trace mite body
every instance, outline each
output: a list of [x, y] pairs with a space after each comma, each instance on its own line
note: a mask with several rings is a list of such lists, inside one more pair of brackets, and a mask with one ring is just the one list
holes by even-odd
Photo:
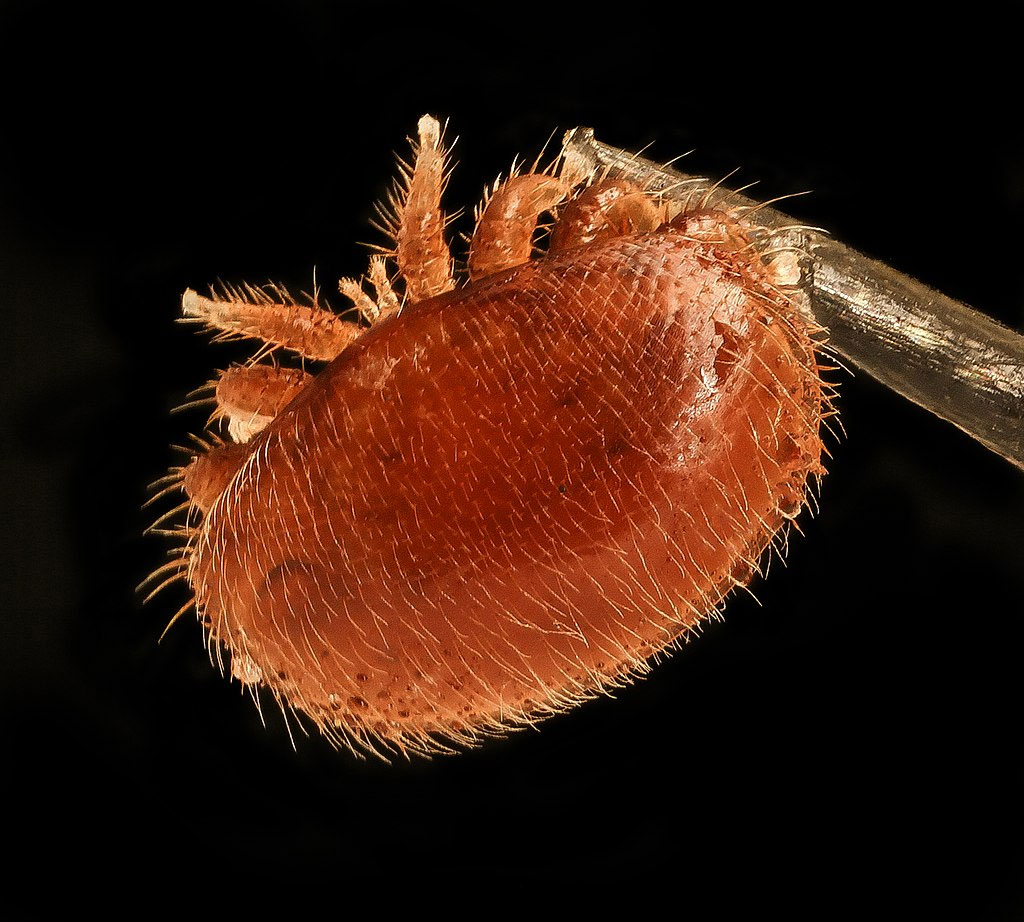
[[[217, 650], [227, 650], [237, 679], [268, 687], [282, 704], [306, 714], [334, 741], [378, 754], [440, 751], [527, 724], [644, 672], [651, 657], [716, 613], [725, 595], [748, 579], [768, 545], [805, 502], [809, 475], [822, 473], [820, 426], [829, 406], [812, 339], [738, 215], [694, 209], [673, 216], [642, 190], [563, 170], [514, 176], [498, 187], [480, 214], [470, 250], [468, 283], [456, 286], [443, 234], [443, 153], [436, 121], [422, 119], [419, 146], [391, 215], [400, 280], [391, 281], [384, 259], [371, 261], [372, 300], [355, 281], [341, 286], [373, 324], [366, 330], [319, 309], [237, 292], [209, 300], [187, 292], [184, 310], [223, 331], [254, 336], [318, 357], [336, 348], [337, 354], [316, 377], [266, 364], [231, 370], [220, 380], [217, 411], [235, 440], [196, 458], [181, 474], [193, 507], [182, 560], [200, 615]], [[557, 215], [549, 253], [530, 260], [536, 220], [546, 210]]]

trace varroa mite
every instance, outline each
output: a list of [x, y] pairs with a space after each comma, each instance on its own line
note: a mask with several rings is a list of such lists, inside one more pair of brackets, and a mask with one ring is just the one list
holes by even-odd
[[[464, 268], [450, 256], [442, 200], [447, 160], [438, 121], [425, 115], [389, 206], [381, 208], [393, 246], [371, 259], [366, 281], [343, 280], [339, 287], [362, 316], [348, 321], [315, 302], [301, 304], [275, 288], [224, 288], [206, 298], [189, 289], [182, 298], [184, 314], [220, 332], [264, 341], [259, 358], [283, 350], [326, 363], [318, 373], [256, 361], [224, 372], [215, 383], [214, 445], [165, 479], [188, 494], [189, 512], [180, 553], [154, 576], [187, 579], [212, 652], [243, 684], [266, 687], [284, 708], [306, 715], [333, 743], [383, 756], [450, 751], [544, 718], [646, 672], [652, 659], [717, 614], [725, 596], [748, 579], [806, 501], [810, 478], [823, 472], [820, 428], [831, 407], [817, 356], [818, 334], [793, 307], [767, 237], [746, 224], [742, 214], [668, 202], [626, 182], [589, 173], [565, 157], [496, 182], [479, 208]], [[553, 215], [546, 252], [537, 254], [539, 218]]]

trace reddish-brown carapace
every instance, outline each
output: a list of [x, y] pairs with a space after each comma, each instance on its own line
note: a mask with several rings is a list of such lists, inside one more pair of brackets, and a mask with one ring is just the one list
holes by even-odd
[[[546, 170], [515, 170], [484, 198], [463, 269], [451, 257], [441, 203], [447, 168], [440, 125], [425, 115], [390, 205], [381, 210], [393, 247], [371, 260], [367, 278], [339, 283], [362, 319], [347, 321], [316, 302], [300, 305], [277, 288], [224, 288], [205, 297], [188, 290], [181, 301], [185, 315], [224, 334], [256, 338], [266, 344], [255, 361], [220, 374], [212, 423], [227, 435], [166, 479], [185, 488], [190, 508], [180, 555], [158, 574], [187, 578], [213, 653], [243, 684], [267, 688], [284, 708], [304, 714], [335, 743], [383, 756], [448, 751], [538, 720], [646, 672], [653, 658], [715, 616], [727, 594], [750, 579], [770, 546], [782, 547], [786, 525], [805, 504], [810, 476], [823, 473], [820, 429], [831, 408], [817, 357], [816, 333], [792, 306], [766, 236], [734, 213], [674, 203], [562, 157]], [[327, 363], [316, 373], [258, 361], [280, 349]], [[546, 252], [538, 253], [542, 215], [553, 217]]]

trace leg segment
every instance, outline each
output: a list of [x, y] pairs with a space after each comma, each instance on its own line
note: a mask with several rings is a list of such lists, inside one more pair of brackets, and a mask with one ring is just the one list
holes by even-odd
[[446, 219], [440, 205], [445, 182], [446, 153], [441, 143], [441, 130], [436, 118], [426, 115], [418, 122], [418, 143], [414, 144], [415, 163], [411, 169], [401, 163], [402, 175], [397, 193], [392, 199], [392, 214], [384, 217], [395, 240], [395, 255], [400, 272], [406, 283], [406, 296], [413, 303], [435, 296], [454, 287], [450, 252], [444, 237]]
[[480, 213], [470, 246], [468, 265], [470, 279], [474, 280], [526, 262], [530, 259], [534, 234], [540, 214], [554, 207], [564, 199], [570, 190], [562, 181], [549, 175], [531, 173], [511, 177], [493, 192]]
[[266, 365], [255, 365], [246, 367], [233, 367], [222, 373], [216, 385], [217, 406], [213, 418], [227, 418], [230, 437], [237, 443], [246, 442], [265, 427], [314, 377], [302, 370]]
[[265, 427], [314, 377], [303, 371], [268, 365], [232, 367], [222, 373], [216, 385], [216, 409], [211, 420], [227, 419], [231, 442], [214, 445], [195, 457], [184, 469], [181, 482], [190, 499], [205, 516], [249, 454], [244, 444]]
[[398, 310], [400, 306], [400, 302], [392, 287], [387, 272], [385, 259], [380, 256], [375, 256], [370, 259], [369, 278], [370, 282], [374, 289], [379, 313], [377, 317], [384, 317]]
[[745, 221], [741, 213], [718, 211], [712, 208], [703, 208], [696, 211], [681, 214], [671, 222], [672, 226], [680, 228], [686, 236], [703, 240], [735, 251], [752, 249], [757, 255], [770, 283], [781, 289], [793, 289], [799, 285], [802, 275], [800, 264], [801, 251], [791, 247], [771, 248], [772, 233]]
[[562, 210], [553, 230], [548, 252], [554, 253], [599, 240], [656, 230], [663, 222], [664, 216], [656, 202], [635, 185], [625, 180], [605, 180], [590, 185], [571, 201]]
[[672, 221], [672, 226], [681, 230], [686, 236], [716, 244], [734, 250], [746, 249], [751, 247], [750, 229], [740, 219], [725, 211], [707, 208], [702, 208], [697, 210], [685, 212]]
[[372, 323], [378, 318], [381, 312], [377, 302], [368, 295], [363, 289], [360, 280], [353, 278], [341, 278], [338, 284], [340, 293], [351, 301], [355, 308]]
[[400, 302], [391, 285], [387, 272], [385, 260], [380, 256], [373, 256], [370, 261], [368, 277], [376, 295], [376, 301], [363, 290], [361, 281], [354, 279], [339, 279], [339, 291], [348, 298], [366, 319], [373, 323], [399, 310]]
[[214, 503], [228, 485], [247, 456], [247, 450], [243, 445], [228, 443], [223, 445], [214, 446], [207, 451], [194, 457], [189, 465], [183, 471], [182, 484], [187, 495], [203, 515], [207, 514]]
[[223, 332], [226, 337], [249, 337], [293, 350], [309, 359], [330, 360], [337, 356], [362, 331], [359, 326], [315, 305], [310, 306], [294, 303], [282, 292], [276, 291], [279, 301], [263, 290], [247, 286], [243, 291], [227, 287], [222, 297], [204, 297], [189, 288], [182, 297], [183, 319], [200, 321]]

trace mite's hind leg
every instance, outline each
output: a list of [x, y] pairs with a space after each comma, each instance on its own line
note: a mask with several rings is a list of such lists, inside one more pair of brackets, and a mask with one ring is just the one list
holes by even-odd
[[705, 241], [735, 252], [750, 254], [751, 263], [756, 266], [770, 284], [784, 291], [794, 288], [801, 279], [800, 258], [804, 253], [791, 247], [773, 248], [772, 242], [776, 235], [785, 232], [786, 228], [768, 229], [752, 224], [744, 219], [744, 210], [727, 211], [702, 207], [696, 210], [682, 213], [671, 221], [670, 225], [688, 237]]
[[557, 206], [569, 194], [570, 188], [563, 180], [550, 175], [532, 172], [522, 175], [514, 175], [504, 182], [497, 185], [477, 210], [477, 223], [471, 240], [468, 261], [469, 279], [475, 280], [526, 262], [531, 258], [534, 235], [540, 214]]
[[587, 187], [562, 209], [552, 231], [548, 252], [552, 254], [597, 241], [632, 234], [654, 231], [664, 222], [664, 208], [658, 201], [627, 180], [616, 179], [599, 181]]
[[215, 409], [211, 417], [211, 423], [222, 419], [227, 421], [228, 434], [231, 441], [224, 443], [212, 432], [213, 444], [197, 439], [203, 450], [195, 455], [182, 472], [180, 481], [191, 501], [205, 515], [249, 455], [249, 447], [245, 444], [264, 428], [313, 380], [313, 376], [302, 370], [268, 365], [235, 366], [223, 372], [215, 384]]
[[751, 248], [752, 228], [735, 215], [719, 209], [700, 208], [692, 211], [685, 211], [671, 222], [671, 226], [690, 238], [702, 240], [737, 251]]
[[454, 288], [450, 251], [443, 235], [448, 222], [441, 208], [441, 197], [447, 181], [447, 162], [440, 125], [433, 116], [425, 115], [418, 122], [418, 141], [413, 143], [414, 162], [411, 166], [399, 160], [400, 177], [387, 205], [378, 209], [384, 223], [382, 229], [393, 238], [395, 246], [393, 254], [405, 283], [405, 295], [412, 304], [437, 295]]
[[236, 443], [246, 442], [268, 425], [290, 401], [313, 380], [313, 376], [302, 370], [268, 365], [232, 367], [221, 374], [216, 384], [216, 407], [211, 420], [226, 419], [229, 436]]
[[182, 485], [189, 498], [203, 515], [207, 514], [217, 498], [223, 493], [249, 454], [248, 447], [240, 443], [227, 443], [211, 447], [202, 453], [195, 456], [185, 468], [182, 477]]
[[296, 303], [284, 292], [275, 288], [268, 290], [246, 286], [243, 290], [225, 286], [222, 292], [205, 298], [189, 288], [182, 297], [182, 310], [185, 320], [202, 322], [222, 333], [224, 338], [256, 338], [268, 344], [290, 349], [309, 359], [331, 360], [361, 333], [360, 326], [314, 304], [306, 305]]

